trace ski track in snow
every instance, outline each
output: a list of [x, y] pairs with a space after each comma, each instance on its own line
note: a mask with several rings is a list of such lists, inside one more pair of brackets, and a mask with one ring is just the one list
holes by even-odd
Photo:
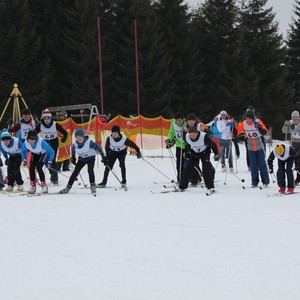
[[[295, 194], [288, 197], [268, 197], [266, 193], [277, 193], [277, 184], [272, 182], [267, 190], [244, 188], [251, 185], [250, 174], [246, 168], [244, 146], [240, 145], [241, 157], [238, 161], [238, 172], [234, 175], [245, 180], [244, 184], [232, 174], [223, 174], [218, 163], [215, 187], [217, 192], [209, 197], [205, 195], [206, 189], [201, 187], [191, 188], [184, 192], [161, 194], [167, 180], [147, 163], [128, 155], [126, 162], [128, 191], [111, 188], [102, 189], [98, 188], [96, 197], [76, 182], [68, 195], [48, 195], [36, 197], [0, 195], [0, 226], [1, 242], [0, 253], [1, 299], [10, 300], [14, 299], [75, 300], [90, 299], [127, 300], [179, 300], [183, 299], [196, 300], [202, 299], [211, 300], [229, 299], [234, 300], [298, 300], [300, 296], [300, 246], [299, 195]], [[146, 159], [173, 180], [175, 176], [170, 158], [147, 158], [147, 155], [161, 154], [161, 150], [143, 151]], [[104, 169], [98, 158], [95, 169], [96, 183], [101, 182]], [[66, 187], [67, 178], [60, 176], [60, 187], [48, 186], [51, 193]], [[111, 187], [120, 188], [117, 181], [111, 173], [107, 184]], [[88, 183], [87, 171], [85, 167], [81, 173], [85, 182]], [[114, 168], [120, 177], [120, 170], [117, 162]], [[163, 183], [154, 185], [153, 181]], [[168, 156], [168, 150], [162, 151]]]

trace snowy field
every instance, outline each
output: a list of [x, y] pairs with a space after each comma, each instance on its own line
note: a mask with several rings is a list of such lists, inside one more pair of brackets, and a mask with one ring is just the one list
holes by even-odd
[[[277, 185], [273, 182], [266, 190], [250, 189], [250, 174], [246, 167], [244, 146], [241, 144], [241, 158], [237, 161], [238, 171], [237, 176], [222, 173], [218, 164], [216, 175], [216, 193], [209, 197], [205, 195], [205, 188], [192, 188], [183, 193], [158, 193], [166, 189], [160, 184], [154, 184], [153, 181], [164, 182], [168, 180], [147, 163], [132, 156], [127, 157], [127, 171], [128, 191], [114, 190], [120, 185], [111, 173], [107, 185], [112, 188], [97, 189], [97, 198], [93, 196], [76, 181], [69, 195], [48, 195], [36, 197], [0, 195], [0, 232], [1, 236], [0, 259], [0, 299], [7, 300], [171, 300], [300, 300], [300, 194], [276, 197]], [[156, 154], [161, 155], [161, 150], [143, 152], [145, 159], [174, 180], [175, 175], [170, 158], [153, 158]], [[104, 169], [100, 161], [95, 170], [97, 183], [101, 182]], [[67, 178], [60, 176], [60, 187], [49, 187], [50, 193], [66, 187]], [[85, 168], [82, 172], [83, 180], [88, 183], [87, 172]], [[164, 157], [169, 155], [168, 150], [163, 150]], [[118, 164], [113, 168], [120, 174]], [[244, 184], [239, 179], [246, 179]]]

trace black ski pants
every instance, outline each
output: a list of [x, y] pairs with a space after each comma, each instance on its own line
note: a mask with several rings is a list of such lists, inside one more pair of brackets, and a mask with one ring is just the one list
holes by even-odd
[[8, 176], [8, 185], [13, 187], [15, 182], [19, 185], [22, 185], [24, 182], [21, 175], [21, 170], [20, 168], [22, 159], [20, 154], [17, 156], [10, 156], [8, 160], [7, 174]]
[[214, 188], [214, 178], [215, 170], [210, 161], [210, 149], [208, 153], [208, 151], [204, 151], [198, 155], [191, 155], [184, 169], [182, 178], [181, 178], [179, 186], [180, 189], [186, 189], [188, 186], [189, 181], [195, 167], [199, 165], [199, 160], [201, 160], [202, 164], [202, 168], [203, 172], [202, 173], [206, 188], [209, 189]]
[[104, 174], [102, 182], [106, 184], [108, 179], [109, 172], [113, 167], [117, 159], [119, 160], [119, 166], [121, 169], [122, 183], [126, 184], [126, 171], [125, 160], [127, 153], [126, 149], [121, 151], [117, 152], [118, 151], [113, 151], [109, 152], [108, 157], [107, 165], [105, 168]]
[[87, 165], [88, 171], [90, 185], [95, 183], [94, 164], [95, 166], [95, 157], [90, 158], [92, 159], [86, 160], [78, 160], [75, 166], [73, 173], [72, 173], [68, 182], [68, 186], [71, 187], [79, 174], [82, 168], [86, 165]]

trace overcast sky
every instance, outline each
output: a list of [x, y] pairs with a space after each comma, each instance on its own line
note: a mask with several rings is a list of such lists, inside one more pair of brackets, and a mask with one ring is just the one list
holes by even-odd
[[[284, 36], [286, 36], [286, 32], [289, 28], [288, 24], [291, 23], [293, 14], [293, 6], [295, 2], [295, 0], [268, 0], [267, 5], [267, 7], [273, 7], [273, 10], [276, 14], [276, 19], [279, 23], [280, 34], [282, 32]], [[204, 0], [186, 0], [187, 3], [191, 6], [197, 6], [197, 4], [204, 2]]]

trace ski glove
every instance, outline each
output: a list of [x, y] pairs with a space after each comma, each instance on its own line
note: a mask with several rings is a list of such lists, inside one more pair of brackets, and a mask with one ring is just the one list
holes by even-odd
[[214, 160], [217, 161], [219, 161], [220, 157], [220, 154], [215, 154], [214, 156]]
[[101, 162], [106, 166], [108, 162], [108, 160], [106, 156], [103, 156]]
[[70, 160], [70, 162], [74, 165], [76, 165], [76, 158], [75, 157], [71, 157]]
[[175, 142], [175, 140], [170, 141], [168, 138], [165, 142], [166, 144], [166, 149], [169, 149], [174, 146]]
[[141, 152], [138, 152], [137, 155], [137, 159], [143, 158], [142, 157], [142, 156]]
[[25, 158], [22, 162], [22, 166], [27, 166], [27, 160]]
[[49, 160], [46, 164], [46, 168], [49, 169], [53, 168], [52, 167], [52, 162], [50, 161]]
[[61, 143], [65, 143], [66, 142], [66, 138], [63, 137], [61, 140]]

